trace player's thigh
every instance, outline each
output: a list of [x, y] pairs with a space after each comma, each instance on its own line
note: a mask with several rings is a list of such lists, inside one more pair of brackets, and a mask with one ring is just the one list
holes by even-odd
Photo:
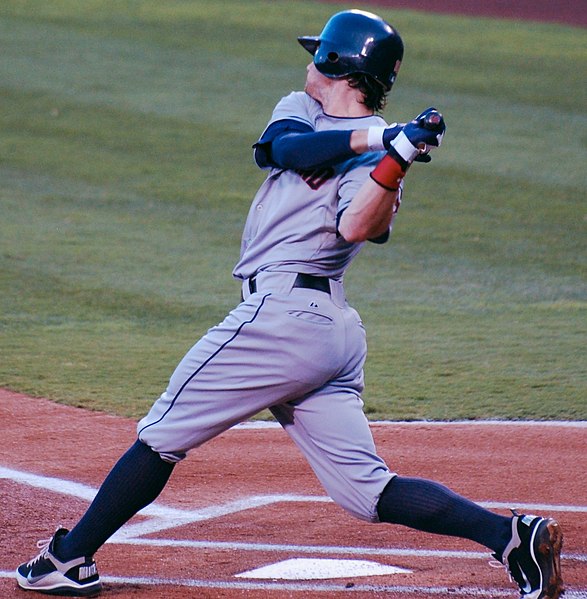
[[257, 296], [243, 303], [230, 313], [223, 322], [209, 330], [205, 336], [189, 350], [173, 373], [166, 391], [155, 403], [149, 413], [139, 424], [139, 437], [158, 452], [182, 454], [264, 409], [280, 403], [304, 396], [325, 384], [341, 366], [343, 354], [337, 347], [338, 329], [345, 321], [338, 316], [315, 315], [315, 322], [307, 313], [300, 316], [302, 304], [299, 299], [279, 296]]
[[384, 461], [378, 455], [368, 422], [364, 414], [362, 401], [356, 393], [336, 386], [328, 386], [302, 401], [289, 403], [272, 408], [272, 412], [301, 450], [330, 497], [354, 516], [367, 521], [378, 521], [376, 506], [381, 493], [393, 476]]

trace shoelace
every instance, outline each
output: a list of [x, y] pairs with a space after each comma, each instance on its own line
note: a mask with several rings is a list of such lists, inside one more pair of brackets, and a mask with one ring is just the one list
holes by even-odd
[[[503, 562], [499, 560], [495, 554], [492, 555], [497, 559], [488, 562], [490, 567], [495, 568], [503, 568], [505, 571], [510, 581], [511, 582], [521, 586], [519, 582], [513, 577], [509, 566], [508, 559]], [[520, 515], [516, 509], [510, 507], [510, 511], [511, 511], [514, 517], [520, 517]]]
[[40, 553], [30, 561], [27, 564], [28, 567], [32, 567], [36, 563], [42, 559], [46, 557], [52, 540], [52, 536], [51, 538], [37, 541], [37, 548], [40, 549]]
[[513, 578], [509, 568], [508, 565], [505, 564], [496, 559], [494, 560], [490, 560], [488, 563], [490, 567], [495, 568], [502, 568], [505, 570], [508, 577], [510, 581], [517, 584], [517, 581]]

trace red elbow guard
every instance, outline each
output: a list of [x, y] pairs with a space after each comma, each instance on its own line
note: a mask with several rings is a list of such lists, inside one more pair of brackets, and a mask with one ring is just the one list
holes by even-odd
[[390, 156], [387, 153], [371, 173], [370, 176], [377, 184], [390, 191], [397, 191], [400, 183], [406, 173], [398, 163]]

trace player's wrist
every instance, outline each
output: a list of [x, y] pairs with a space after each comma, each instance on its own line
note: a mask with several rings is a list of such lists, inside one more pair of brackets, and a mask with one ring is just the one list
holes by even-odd
[[368, 128], [368, 147], [370, 151], [384, 151], [388, 150], [392, 142], [399, 133], [401, 132], [403, 125], [395, 122], [387, 126], [373, 126]]
[[395, 139], [393, 140], [392, 145], [394, 149], [402, 158], [408, 162], [412, 161], [418, 153], [418, 149], [415, 147], [411, 141], [406, 135], [404, 131], [401, 131]]
[[386, 149], [384, 145], [383, 136], [385, 131], [385, 127], [379, 126], [373, 126], [368, 128], [368, 147], [370, 151], [383, 151]]
[[389, 154], [386, 154], [370, 174], [370, 178], [383, 188], [389, 191], [397, 191], [406, 172], [402, 165]]

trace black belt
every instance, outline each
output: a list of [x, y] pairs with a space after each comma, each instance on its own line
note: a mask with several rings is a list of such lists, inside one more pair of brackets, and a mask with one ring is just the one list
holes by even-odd
[[[299, 273], [296, 278], [293, 287], [298, 288], [304, 288], [318, 290], [326, 293], [330, 293], [330, 279], [327, 277], [317, 276], [303, 273]], [[250, 293], [255, 293], [257, 289], [256, 282], [256, 277], [249, 278], [249, 289]]]

